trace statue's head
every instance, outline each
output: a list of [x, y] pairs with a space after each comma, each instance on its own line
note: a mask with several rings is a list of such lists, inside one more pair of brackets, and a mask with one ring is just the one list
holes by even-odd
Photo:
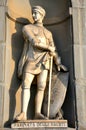
[[32, 9], [32, 13], [34, 21], [43, 20], [44, 17], [46, 13], [44, 9], [40, 6], [33, 6]]

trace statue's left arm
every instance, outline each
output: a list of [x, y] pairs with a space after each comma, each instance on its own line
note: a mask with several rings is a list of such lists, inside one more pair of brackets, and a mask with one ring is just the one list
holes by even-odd
[[51, 47], [54, 47], [55, 49], [53, 52], [52, 49], [52, 48], [51, 49], [50, 55], [51, 54], [52, 55], [56, 65], [60, 64], [61, 63], [61, 59], [58, 55], [57, 51], [56, 51], [56, 48], [53, 38], [52, 34], [51, 33], [49, 40], [50, 47]]
[[56, 47], [53, 40], [52, 33], [49, 40], [50, 46], [55, 47], [55, 50], [50, 52], [51, 56], [53, 56], [54, 61], [57, 67], [58, 71], [60, 71], [60, 69], [65, 70], [63, 71], [67, 71], [67, 68], [63, 65], [61, 64], [61, 60], [60, 55], [59, 57], [57, 50], [56, 52]]

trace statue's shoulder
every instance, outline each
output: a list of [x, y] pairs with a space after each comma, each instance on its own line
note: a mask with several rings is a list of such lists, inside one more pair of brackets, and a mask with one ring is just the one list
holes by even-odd
[[30, 30], [34, 28], [34, 25], [32, 24], [27, 24], [29, 25], [25, 25], [22, 30], [24, 31], [30, 29]]
[[43, 27], [44, 28], [44, 32], [47, 37], [52, 37], [52, 35], [51, 30], [50, 32], [47, 28]]

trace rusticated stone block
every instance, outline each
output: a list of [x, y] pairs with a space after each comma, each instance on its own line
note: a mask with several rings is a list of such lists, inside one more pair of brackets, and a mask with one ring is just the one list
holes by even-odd
[[4, 68], [5, 64], [5, 46], [2, 44], [0, 44], [0, 82], [3, 82], [4, 80], [4, 76], [5, 66]]
[[5, 32], [6, 34], [5, 29], [5, 7], [4, 6], [0, 6], [0, 42], [6, 41], [5, 40]]
[[0, 0], [0, 6], [5, 6], [6, 5], [6, 1], [8, 0]]
[[2, 127], [2, 123], [3, 115], [3, 90], [4, 92], [3, 88], [4, 89], [3, 85], [0, 84], [0, 127]]

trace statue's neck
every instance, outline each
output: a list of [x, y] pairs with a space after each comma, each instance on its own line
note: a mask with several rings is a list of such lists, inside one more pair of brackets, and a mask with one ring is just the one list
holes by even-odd
[[43, 23], [37, 22], [33, 23], [38, 26], [43, 27]]

